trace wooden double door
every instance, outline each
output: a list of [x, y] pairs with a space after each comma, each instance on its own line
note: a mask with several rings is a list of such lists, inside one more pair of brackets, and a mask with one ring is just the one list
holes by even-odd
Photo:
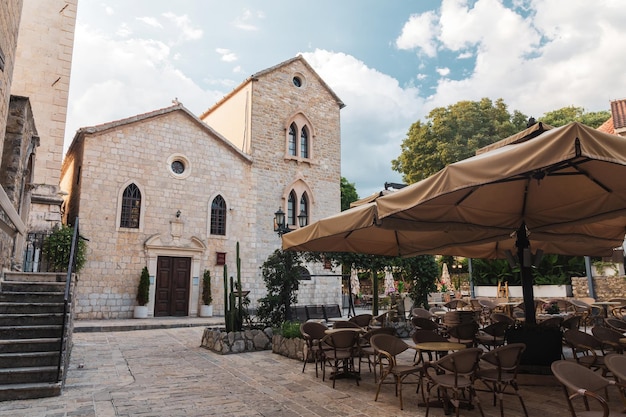
[[156, 288], [155, 297], [155, 307], [154, 316], [187, 316], [189, 309], [189, 299], [191, 268], [191, 258], [185, 257], [175, 257], [159, 256], [157, 260]]

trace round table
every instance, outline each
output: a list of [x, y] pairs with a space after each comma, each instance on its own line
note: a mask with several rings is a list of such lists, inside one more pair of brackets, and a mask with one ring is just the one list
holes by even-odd
[[413, 344], [413, 348], [417, 350], [420, 358], [417, 363], [421, 362], [423, 359], [421, 353], [424, 352], [429, 352], [446, 353], [452, 351], [456, 351], [464, 349], [467, 347], [465, 344], [453, 342], [422, 342], [414, 345]]

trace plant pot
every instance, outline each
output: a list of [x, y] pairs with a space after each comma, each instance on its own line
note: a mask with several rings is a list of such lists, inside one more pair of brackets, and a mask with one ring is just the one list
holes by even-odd
[[211, 305], [201, 305], [200, 312], [200, 317], [212, 317], [213, 315], [213, 306]]
[[134, 313], [133, 317], [136, 318], [147, 318], [148, 316], [148, 307], [146, 306], [135, 306], [134, 309]]

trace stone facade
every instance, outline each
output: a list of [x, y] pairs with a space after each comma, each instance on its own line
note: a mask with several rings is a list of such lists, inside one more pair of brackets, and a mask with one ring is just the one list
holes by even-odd
[[[598, 301], [607, 301], [613, 298], [626, 298], [626, 277], [622, 275], [623, 276], [593, 276], [593, 286], [595, 293], [595, 299]], [[589, 285], [587, 277], [572, 277], [572, 282], [573, 298], [580, 298], [589, 297]]]
[[217, 353], [222, 354], [232, 354], [257, 351], [264, 350], [268, 350], [272, 348], [272, 341], [273, 333], [271, 329], [261, 330], [255, 329], [238, 332], [226, 332], [218, 328], [206, 328], [203, 333], [201, 346]]
[[[224, 313], [224, 266], [217, 264], [218, 253], [224, 254], [228, 277], [236, 275], [236, 244], [240, 244], [242, 287], [249, 292], [252, 310], [266, 293], [260, 267], [267, 257], [280, 246], [280, 239], [273, 229], [274, 212], [280, 207], [287, 213], [289, 194], [307, 197], [309, 222], [340, 211], [340, 139], [339, 110], [342, 104], [300, 56], [253, 76], [228, 97], [204, 114], [204, 122], [177, 103], [167, 108], [78, 131], [66, 155], [61, 174], [61, 188], [69, 193], [65, 200], [65, 221], [71, 224], [79, 215], [81, 235], [89, 239], [86, 265], [80, 274], [76, 318], [102, 319], [131, 317], [141, 269], [147, 265], [151, 277], [149, 315], [161, 314], [163, 288], [159, 262], [165, 258], [190, 258], [190, 267], [184, 280], [187, 285], [183, 310], [175, 314], [197, 316], [200, 303], [200, 277], [205, 269], [211, 272], [215, 315]], [[299, 294], [299, 304], [339, 304], [341, 300], [341, 278], [319, 265], [307, 265], [312, 280], [303, 280]], [[296, 158], [288, 155], [286, 129], [293, 120], [306, 120], [311, 132], [309, 158]], [[124, 190], [133, 183], [141, 192], [141, 211], [137, 227], [120, 227], [120, 216]], [[220, 195], [227, 207], [225, 235], [211, 233], [212, 202]], [[246, 132], [247, 137], [232, 140], [211, 127], [212, 118], [230, 120], [224, 133]], [[292, 80], [294, 73], [306, 81], [306, 88], [296, 88]], [[248, 94], [249, 105], [241, 107], [230, 102], [239, 102], [241, 93]], [[172, 171], [174, 160], [185, 166], [181, 175]], [[239, 129], [234, 128], [230, 123], [239, 123]]]
[[78, 0], [24, 0], [11, 90], [12, 94], [29, 97], [41, 141], [36, 162], [33, 166], [32, 179], [30, 187], [32, 205], [28, 222], [29, 231], [37, 232], [50, 230], [61, 222], [59, 187], [60, 170], [62, 162], [69, 88], [77, 7]]

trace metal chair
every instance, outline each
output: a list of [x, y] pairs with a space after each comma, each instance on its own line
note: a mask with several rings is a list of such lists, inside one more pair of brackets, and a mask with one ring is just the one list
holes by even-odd
[[[448, 339], [444, 336], [432, 330], [428, 330], [416, 329], [411, 337], [414, 343], [417, 344], [425, 342], [448, 342]], [[418, 363], [424, 360], [421, 357], [418, 362], [417, 354], [420, 353], [416, 350], [413, 361]], [[431, 351], [426, 351], [429, 361], [433, 359]], [[438, 351], [434, 353], [438, 356]]]
[[623, 334], [616, 330], [609, 327], [595, 325], [591, 330], [593, 335], [602, 342], [604, 346], [607, 350], [611, 350], [617, 353], [623, 353], [624, 349], [623, 343], [622, 345], [619, 340], [625, 337]]
[[369, 329], [373, 316], [374, 315], [365, 313], [363, 314], [356, 315], [352, 317], [348, 320], [348, 321], [352, 322], [365, 329]]
[[566, 344], [572, 349], [573, 359], [575, 362], [592, 370], [600, 370], [604, 378], [608, 372], [604, 362], [605, 351], [603, 343], [594, 336], [580, 330], [572, 329], [566, 331], [563, 336]]
[[469, 347], [472, 347], [476, 345], [476, 338], [479, 326], [475, 321], [470, 323], [466, 323], [451, 327], [447, 329], [448, 336], [448, 341], [458, 343], [464, 344]]
[[362, 360], [366, 357], [368, 364], [368, 369], [374, 373], [374, 382], [377, 383], [377, 376], [376, 367], [378, 363], [377, 356], [378, 356], [374, 348], [371, 344], [371, 337], [377, 334], [382, 334], [395, 335], [396, 333], [395, 328], [391, 327], [382, 327], [368, 330], [361, 338], [359, 344], [360, 349], [359, 352], [359, 371], [360, 373]]
[[426, 401], [427, 407], [425, 417], [429, 415], [431, 391], [436, 389], [446, 411], [450, 402], [455, 408], [456, 416], [459, 417], [459, 406], [462, 401], [466, 401], [478, 407], [480, 414], [484, 417], [484, 413], [481, 406], [478, 398], [475, 392], [474, 382], [479, 360], [483, 352], [481, 348], [468, 348], [448, 354], [435, 362], [429, 362], [425, 365], [424, 374], [428, 380], [426, 392], [428, 393]]
[[382, 385], [388, 376], [392, 376], [395, 384], [395, 392], [400, 401], [400, 409], [403, 409], [402, 386], [405, 379], [410, 376], [417, 377], [418, 391], [420, 386], [422, 367], [412, 364], [398, 364], [396, 356], [409, 349], [409, 345], [397, 336], [381, 334], [376, 334], [370, 338], [371, 343], [375, 350], [379, 355], [379, 360], [381, 375], [379, 380], [375, 397], [375, 401], [377, 401], [380, 391]]
[[510, 326], [508, 323], [502, 321], [493, 323], [479, 330], [476, 336], [476, 340], [477, 344], [483, 345], [489, 350], [492, 348], [496, 348], [505, 344], [505, 336], [506, 332]]
[[[609, 385], [616, 385], [617, 383], [600, 375], [586, 367], [571, 361], [565, 360], [561, 360], [551, 363], [551, 371], [563, 387], [567, 403], [572, 417], [582, 416], [589, 417], [608, 417], [611, 413], [606, 399], [597, 393], [599, 390], [606, 390]], [[573, 400], [582, 399], [586, 412], [577, 413]], [[589, 399], [593, 400], [603, 410], [591, 410]]]
[[420, 317], [430, 319], [432, 319], [433, 315], [432, 313], [424, 308], [418, 307], [411, 309], [412, 318], [413, 317]]
[[333, 388], [335, 388], [336, 380], [341, 376], [353, 377], [359, 386], [359, 376], [354, 367], [354, 357], [358, 356], [359, 344], [359, 332], [348, 329], [341, 329], [326, 335], [321, 341], [321, 344], [325, 344], [329, 347], [324, 349], [322, 367], [322, 380], [325, 381], [325, 371], [326, 365], [331, 366], [332, 370]]
[[[517, 382], [517, 373], [522, 354], [526, 347], [524, 343], [513, 343], [499, 347], [482, 355], [480, 359], [494, 366], [487, 368], [480, 368], [477, 372], [476, 377], [484, 383], [493, 394], [493, 405], [496, 406], [496, 398], [499, 398], [500, 412], [501, 416], [504, 417], [503, 398], [503, 394], [513, 394], [517, 395], [519, 399], [526, 417], [528, 417], [528, 413], [518, 387]], [[514, 393], [505, 392], [508, 386], [514, 388]]]

